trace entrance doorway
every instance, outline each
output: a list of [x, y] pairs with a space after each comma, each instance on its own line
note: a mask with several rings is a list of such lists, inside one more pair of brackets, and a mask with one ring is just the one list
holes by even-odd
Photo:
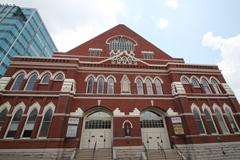
[[147, 149], [157, 149], [161, 147], [165, 149], [168, 148], [170, 148], [170, 144], [167, 130], [165, 120], [162, 114], [159, 114], [152, 111], [143, 111], [145, 112], [141, 113], [140, 122], [141, 120], [141, 126], [142, 140]]
[[80, 147], [82, 149], [93, 149], [95, 146], [96, 144], [96, 148], [111, 148], [112, 146], [112, 116], [106, 112], [98, 111], [99, 112], [95, 112], [89, 115], [84, 118], [84, 123], [83, 127], [82, 132]]

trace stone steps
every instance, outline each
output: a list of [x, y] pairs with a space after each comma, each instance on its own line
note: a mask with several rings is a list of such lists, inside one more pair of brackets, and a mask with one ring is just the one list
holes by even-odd
[[77, 152], [75, 157], [74, 160], [112, 160], [112, 149], [97, 149], [95, 150], [95, 154], [93, 158], [93, 151], [94, 153], [93, 149], [79, 149]]
[[164, 157], [164, 153], [163, 151], [157, 150], [148, 150], [147, 154], [148, 156], [148, 160], [156, 160], [165, 159], [165, 157], [166, 155], [166, 160], [181, 160], [181, 157], [177, 154], [176, 150], [172, 149], [166, 149], [164, 150], [165, 152], [165, 156]]

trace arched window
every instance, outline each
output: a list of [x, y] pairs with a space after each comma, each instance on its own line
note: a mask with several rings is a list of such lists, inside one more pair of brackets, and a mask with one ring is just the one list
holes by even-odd
[[182, 84], [189, 84], [189, 80], [185, 77], [182, 77], [181, 80]]
[[44, 84], [48, 84], [51, 77], [50, 73], [45, 73], [47, 74], [44, 74], [41, 80], [41, 83]]
[[19, 90], [24, 79], [24, 73], [22, 72], [20, 73], [19, 73], [16, 79], [12, 88], [12, 90]]
[[47, 137], [49, 129], [51, 124], [53, 112], [52, 109], [48, 109], [48, 110], [45, 114], [43, 119], [42, 124], [39, 135], [39, 137]]
[[133, 51], [134, 49], [134, 43], [128, 39], [124, 37], [119, 37], [121, 36], [117, 37], [113, 39], [108, 42], [109, 44], [109, 50], [113, 50], [118, 51], [116, 50], [125, 51]]
[[159, 79], [156, 79], [155, 82], [156, 91], [158, 95], [162, 95], [163, 93], [162, 89], [162, 85]]
[[97, 93], [99, 94], [103, 94], [104, 92], [104, 79], [102, 77], [98, 79], [97, 88]]
[[94, 80], [93, 77], [89, 77], [91, 78], [88, 78], [87, 83], [87, 91], [85, 92], [89, 93], [93, 93]]
[[222, 115], [218, 108], [215, 108], [215, 111], [216, 117], [220, 126], [223, 133], [229, 133], [228, 129], [227, 128], [226, 124]]
[[146, 80], [147, 94], [149, 95], [153, 95], [153, 93], [152, 82], [148, 79]]
[[64, 79], [64, 75], [62, 73], [58, 73], [54, 78], [54, 80], [59, 81], [65, 80]]
[[0, 126], [3, 121], [4, 123], [8, 110], [8, 109], [7, 108], [3, 109], [0, 113]]
[[108, 90], [107, 88], [108, 92], [106, 93], [110, 94], [113, 94], [114, 92], [114, 82], [113, 78], [109, 78], [108, 81]]
[[30, 114], [29, 116], [26, 124], [25, 127], [23, 134], [22, 138], [23, 137], [31, 137], [33, 129], [34, 129], [35, 122], [37, 117], [37, 113], [38, 113], [37, 109], [35, 108]]
[[38, 75], [35, 73], [33, 73], [30, 77], [27, 83], [27, 85], [25, 89], [25, 90], [30, 91], [32, 91], [34, 88], [35, 84], [37, 80]]
[[144, 94], [143, 89], [143, 84], [141, 79], [137, 79], [136, 83], [137, 87], [137, 94], [139, 95], [143, 95]]
[[163, 117], [151, 111], [146, 111], [142, 113], [140, 118], [141, 124], [141, 128], [164, 128]]
[[201, 116], [200, 115], [199, 110], [198, 112], [197, 108], [194, 107], [192, 111], [193, 111], [194, 117], [194, 119], [196, 123], [198, 130], [199, 134], [205, 134], [205, 131]]
[[13, 118], [10, 126], [6, 137], [9, 138], [14, 138], [16, 134], [20, 121], [22, 117], [23, 110], [21, 109], [19, 109], [15, 114]]
[[91, 114], [87, 117], [86, 116], [85, 123], [85, 129], [110, 129], [111, 127], [111, 122], [112, 116], [105, 112], [100, 111], [96, 111], [98, 112], [95, 112]]
[[197, 79], [193, 77], [191, 81], [192, 86], [195, 87], [199, 87], [199, 83]]
[[214, 122], [210, 113], [206, 107], [204, 110], [206, 120], [211, 133], [212, 134], [216, 134], [217, 132], [215, 127]]
[[202, 79], [202, 85], [205, 92], [205, 93], [210, 94], [212, 93], [208, 83], [206, 79]]
[[234, 117], [230, 108], [226, 107], [225, 110], [225, 112], [227, 116], [228, 121], [230, 122], [231, 126], [234, 131], [235, 132], [239, 132], [239, 128]]
[[212, 79], [211, 82], [214, 90], [216, 94], [221, 94], [221, 91], [219, 87], [218, 82], [216, 80]]

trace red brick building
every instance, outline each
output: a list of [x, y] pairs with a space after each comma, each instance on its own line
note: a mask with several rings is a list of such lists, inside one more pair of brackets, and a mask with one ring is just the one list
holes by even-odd
[[61, 157], [73, 156], [76, 149], [85, 150], [108, 148], [113, 149], [113, 158], [120, 156], [120, 151], [134, 149], [145, 155], [150, 150], [160, 149], [169, 150], [181, 150], [185, 158], [198, 159], [212, 159], [222, 157], [227, 157], [231, 159], [238, 159], [240, 147], [239, 127], [240, 123], [240, 108], [237, 100], [217, 66], [213, 65], [204, 65], [186, 64], [182, 58], [173, 58], [124, 25], [119, 25], [65, 53], [54, 53], [53, 58], [16, 57], [4, 76], [0, 81], [0, 155], [11, 153], [18, 155], [24, 152], [37, 156], [41, 153], [42, 156]]

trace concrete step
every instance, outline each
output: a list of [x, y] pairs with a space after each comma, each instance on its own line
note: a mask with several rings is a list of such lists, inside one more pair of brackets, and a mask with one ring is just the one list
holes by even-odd
[[[181, 160], [181, 158], [177, 153], [175, 149], [165, 149], [164, 151], [163, 153], [163, 151], [159, 150], [148, 150], [147, 154], [148, 156], [148, 160], [156, 160], [165, 159], [165, 158], [166, 155], [166, 159], [167, 160]], [[165, 152], [165, 156], [164, 155], [164, 153]]]
[[142, 155], [143, 149], [116, 149], [115, 152], [116, 152], [116, 156], [118, 160], [137, 160], [141, 159]]
[[94, 153], [93, 149], [81, 149], [77, 151], [76, 155], [74, 160], [112, 160], [112, 149], [97, 149], [95, 150], [95, 154], [93, 158], [93, 151]]

